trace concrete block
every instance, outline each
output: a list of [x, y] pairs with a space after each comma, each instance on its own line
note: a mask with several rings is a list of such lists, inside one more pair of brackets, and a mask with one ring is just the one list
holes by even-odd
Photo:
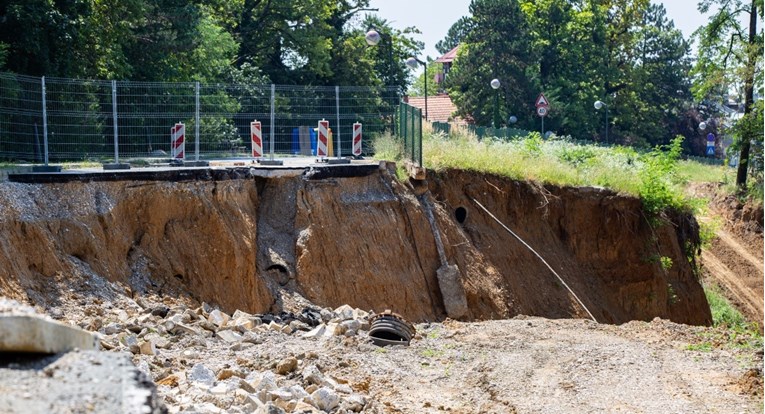
[[458, 319], [468, 313], [468, 307], [465, 290], [460, 279], [460, 273], [457, 265], [443, 266], [437, 270], [437, 276], [445, 307], [448, 316], [453, 319]]
[[0, 316], [0, 351], [16, 352], [62, 353], [77, 348], [84, 350], [97, 350], [100, 345], [96, 334], [55, 321], [32, 315], [12, 315], [10, 316]]

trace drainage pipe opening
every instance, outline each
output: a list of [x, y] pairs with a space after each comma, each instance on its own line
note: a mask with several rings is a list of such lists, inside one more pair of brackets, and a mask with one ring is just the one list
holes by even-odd
[[412, 324], [405, 320], [399, 315], [387, 309], [385, 312], [375, 315], [372, 320], [369, 336], [373, 343], [378, 346], [399, 345], [403, 345], [408, 346], [412, 337], [414, 337], [416, 331]]
[[455, 217], [455, 218], [460, 224], [464, 223], [467, 217], [467, 209], [461, 206], [456, 208], [454, 213]]

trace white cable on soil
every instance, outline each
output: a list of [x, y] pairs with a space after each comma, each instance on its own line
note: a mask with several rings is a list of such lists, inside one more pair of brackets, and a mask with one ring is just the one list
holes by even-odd
[[597, 320], [578, 297], [566, 283], [550, 265], [545, 261], [543, 257], [539, 254], [529, 245], [502, 222], [479, 202], [475, 198], [470, 197], [478, 206], [492, 218], [526, 247], [538, 257], [566, 288], [576, 300], [579, 304], [587, 313], [593, 321], [597, 323]]

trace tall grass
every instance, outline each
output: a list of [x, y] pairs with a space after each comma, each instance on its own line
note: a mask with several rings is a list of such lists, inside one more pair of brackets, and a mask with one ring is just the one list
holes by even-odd
[[592, 145], [580, 145], [564, 139], [543, 140], [538, 132], [532, 132], [525, 139], [507, 141], [499, 139], [486, 138], [480, 141], [472, 134], [464, 130], [455, 129], [448, 137], [442, 134], [429, 134], [424, 137], [423, 156], [426, 167], [437, 170], [451, 168], [494, 173], [515, 179], [528, 180], [561, 185], [582, 186], [599, 186], [638, 195], [638, 189], [636, 185], [637, 171], [634, 164], [638, 157], [636, 151], [626, 147], [605, 148]]
[[[532, 132], [526, 138], [510, 140], [494, 138], [479, 139], [465, 128], [453, 127], [449, 135], [435, 132], [425, 124], [423, 143], [423, 162], [428, 169], [439, 170], [451, 168], [497, 174], [514, 179], [534, 181], [565, 186], [592, 186], [608, 188], [614, 191], [641, 197], [648, 212], [657, 214], [667, 207], [692, 210], [691, 202], [685, 198], [683, 188], [687, 183], [707, 181], [720, 182], [729, 172], [726, 167], [705, 165], [694, 161], [679, 161], [681, 137], [676, 138], [671, 145], [659, 147], [650, 152], [638, 152], [631, 147], [614, 146], [610, 147], [578, 143], [566, 137], [543, 140], [538, 132]], [[382, 135], [375, 142], [376, 157], [394, 160], [400, 160], [402, 150], [394, 136]]]

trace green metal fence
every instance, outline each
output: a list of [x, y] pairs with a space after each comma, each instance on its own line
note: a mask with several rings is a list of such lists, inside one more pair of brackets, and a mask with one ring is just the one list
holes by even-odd
[[397, 112], [398, 126], [397, 135], [402, 139], [404, 146], [404, 156], [417, 166], [422, 166], [422, 110], [401, 101]]
[[[480, 139], [487, 137], [494, 137], [508, 139], [524, 138], [528, 135], [529, 131], [515, 128], [510, 128], [506, 127], [500, 128], [484, 127], [472, 125], [467, 126], [468, 131], [476, 135]], [[439, 132], [444, 134], [449, 135], [452, 128], [451, 124], [444, 122], [432, 122], [433, 131], [439, 133]]]
[[469, 131], [475, 133], [479, 139], [486, 137], [493, 137], [510, 139], [525, 138], [529, 133], [529, 131], [515, 128], [507, 128], [509, 127], [498, 128], [469, 125], [468, 127]]

